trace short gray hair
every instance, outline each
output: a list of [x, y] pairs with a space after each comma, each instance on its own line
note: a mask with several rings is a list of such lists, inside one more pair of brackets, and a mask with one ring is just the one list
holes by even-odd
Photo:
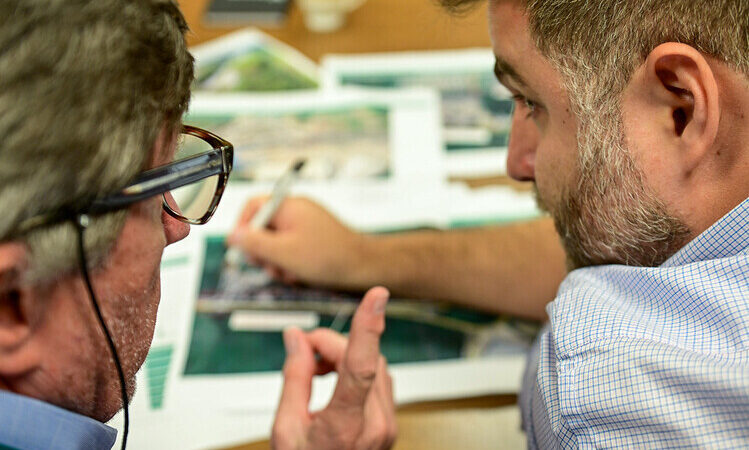
[[[193, 75], [193, 62], [183, 38], [188, 26], [173, 0], [7, 0], [0, 3], [0, 111], [0, 241], [10, 239], [21, 222], [36, 215], [74, 206], [120, 189], [149, 163], [152, 149], [162, 127], [174, 131], [187, 107]], [[27, 276], [36, 282], [47, 281], [72, 270], [76, 263], [75, 238], [71, 224], [60, 224], [30, 232], [19, 238], [29, 246], [32, 263]], [[93, 263], [100, 263], [121, 231], [127, 212], [121, 211], [95, 220], [86, 236]]]

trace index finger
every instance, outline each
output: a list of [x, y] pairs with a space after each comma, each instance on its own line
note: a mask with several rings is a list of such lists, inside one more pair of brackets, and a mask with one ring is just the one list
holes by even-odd
[[257, 212], [264, 203], [268, 201], [269, 197], [268, 195], [262, 195], [251, 199], [246, 203], [241, 213], [238, 221], [236, 226], [242, 226], [248, 224], [250, 220]]
[[348, 343], [343, 359], [338, 380], [329, 408], [346, 410], [363, 408], [370, 389], [376, 377], [380, 354], [379, 347], [379, 340], [385, 328], [385, 307], [390, 293], [385, 288], [376, 287], [371, 289], [366, 293], [353, 318]]

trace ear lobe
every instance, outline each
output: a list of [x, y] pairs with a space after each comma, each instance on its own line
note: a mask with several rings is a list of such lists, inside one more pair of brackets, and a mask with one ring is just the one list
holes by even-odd
[[691, 172], [710, 151], [717, 137], [720, 114], [719, 91], [712, 69], [703, 55], [691, 46], [677, 43], [665, 43], [655, 48], [648, 56], [646, 63], [656, 81], [656, 98], [671, 110], [673, 136], [679, 140], [679, 145], [686, 172]]

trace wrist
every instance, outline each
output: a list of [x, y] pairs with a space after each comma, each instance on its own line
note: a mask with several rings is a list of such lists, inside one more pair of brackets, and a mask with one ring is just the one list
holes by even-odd
[[383, 254], [380, 245], [381, 237], [372, 234], [358, 233], [354, 233], [352, 247], [351, 258], [343, 269], [346, 275], [345, 279], [349, 285], [348, 287], [355, 290], [362, 290], [370, 288], [374, 285], [383, 283], [383, 278], [381, 273], [382, 257]]

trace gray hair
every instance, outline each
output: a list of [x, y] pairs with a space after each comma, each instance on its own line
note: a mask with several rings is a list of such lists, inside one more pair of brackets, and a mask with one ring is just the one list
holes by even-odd
[[[36, 215], [76, 206], [120, 189], [150, 162], [151, 151], [162, 128], [174, 131], [187, 107], [193, 75], [193, 62], [183, 38], [188, 26], [173, 0], [5, 0], [0, 5], [0, 117], [0, 241], [11, 239], [21, 222]], [[35, 282], [49, 281], [76, 268], [76, 241], [72, 224], [63, 223], [32, 231], [20, 237], [30, 250], [31, 262], [26, 278]], [[87, 233], [87, 249], [93, 264], [100, 264], [124, 226], [127, 210], [95, 219]]]

